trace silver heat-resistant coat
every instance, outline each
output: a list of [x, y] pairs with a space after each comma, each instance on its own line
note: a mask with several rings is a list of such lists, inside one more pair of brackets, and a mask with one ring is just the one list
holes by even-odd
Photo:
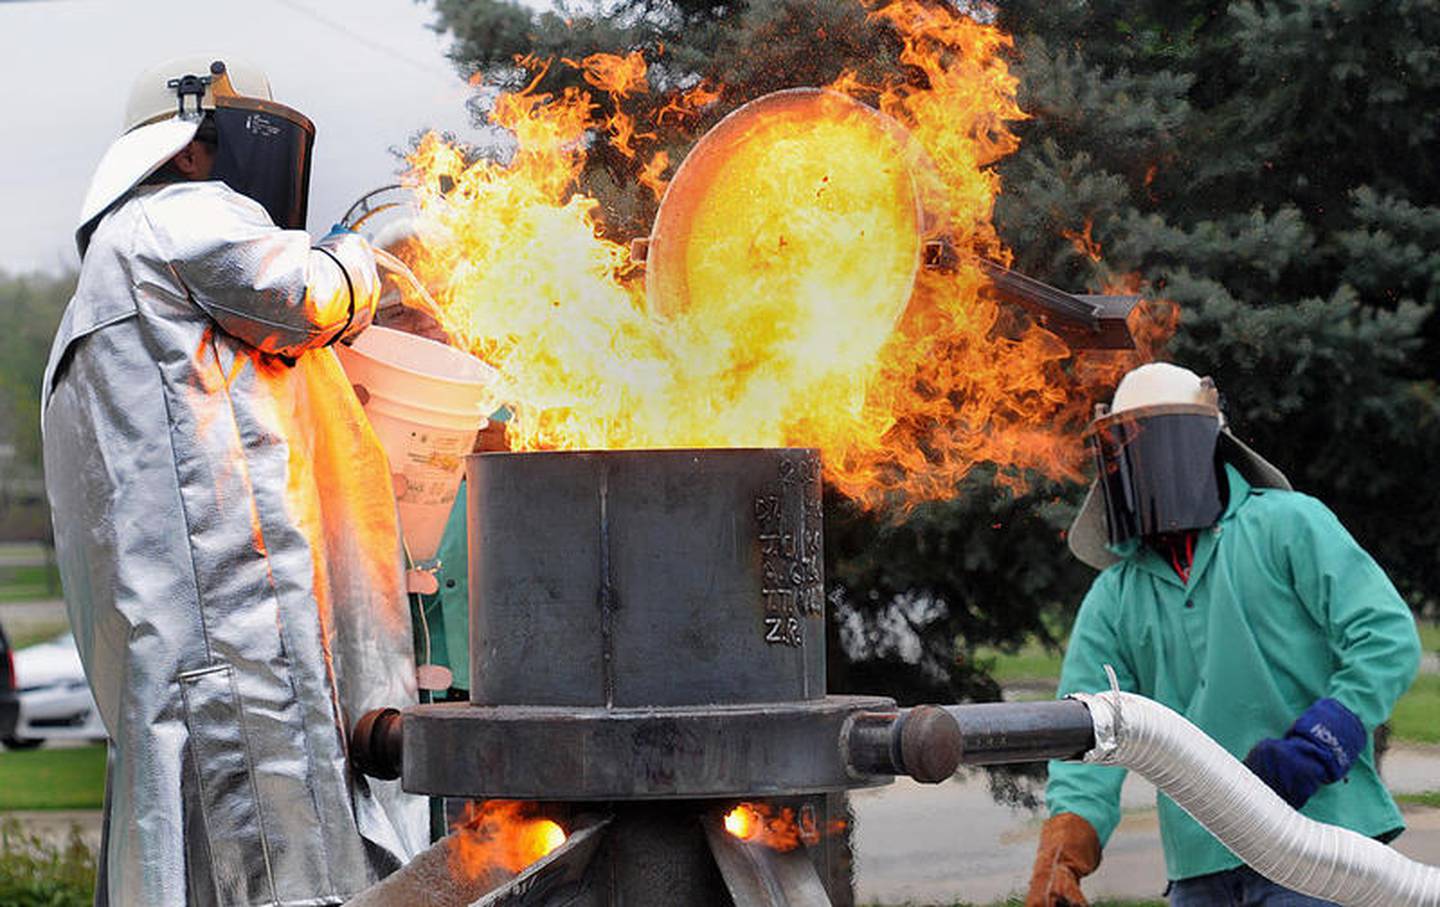
[[139, 187], [99, 223], [85, 255], [79, 283], [54, 343], [44, 385], [44, 455], [58, 557], [71, 621], [91, 686], [111, 738], [99, 903], [114, 905], [303, 905], [339, 903], [413, 856], [426, 842], [425, 801], [348, 770], [345, 729], [367, 709], [415, 699], [411, 628], [403, 584], [395, 506], [384, 456], [328, 343], [368, 325], [376, 294], [373, 258], [358, 236], [326, 240], [315, 250], [305, 232], [278, 229], [258, 204], [215, 181]]

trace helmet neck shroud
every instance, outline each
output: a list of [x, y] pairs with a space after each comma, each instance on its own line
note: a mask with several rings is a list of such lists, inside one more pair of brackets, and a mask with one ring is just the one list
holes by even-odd
[[1115, 546], [1137, 539], [1178, 531], [1206, 528], [1216, 523], [1224, 509], [1224, 496], [1219, 477], [1217, 446], [1221, 428], [1220, 410], [1209, 405], [1172, 403], [1137, 407], [1097, 419], [1085, 432], [1085, 440], [1097, 462], [1098, 480], [1104, 497], [1110, 545]]

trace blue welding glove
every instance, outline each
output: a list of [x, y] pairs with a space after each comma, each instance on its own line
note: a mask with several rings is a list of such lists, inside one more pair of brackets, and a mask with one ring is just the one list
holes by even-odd
[[1367, 743], [1367, 732], [1357, 716], [1335, 699], [1325, 698], [1317, 701], [1303, 713], [1282, 739], [1263, 739], [1253, 747], [1244, 760], [1247, 767], [1295, 809], [1300, 809], [1322, 785], [1335, 782], [1344, 777]]

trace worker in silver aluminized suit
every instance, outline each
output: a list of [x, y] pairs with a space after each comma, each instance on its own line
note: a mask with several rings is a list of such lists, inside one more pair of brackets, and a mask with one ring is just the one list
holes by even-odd
[[43, 387], [44, 459], [62, 581], [79, 651], [111, 741], [97, 903], [113, 905], [322, 905], [342, 902], [407, 861], [427, 843], [427, 803], [350, 770], [346, 730], [366, 709], [415, 700], [412, 639], [389, 468], [331, 348], [369, 325], [378, 291], [374, 260], [364, 239], [338, 231], [314, 244], [303, 230], [313, 127], [301, 114], [272, 101], [265, 76], [233, 59], [208, 56], [169, 63], [143, 74], [130, 95], [124, 133], [105, 154], [86, 197], [77, 238], [83, 260], [78, 285], [55, 339]]

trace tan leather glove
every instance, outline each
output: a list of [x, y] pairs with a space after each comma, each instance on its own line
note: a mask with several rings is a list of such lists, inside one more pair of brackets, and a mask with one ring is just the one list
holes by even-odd
[[1096, 831], [1088, 821], [1074, 813], [1059, 813], [1046, 821], [1042, 829], [1030, 886], [1025, 903], [1026, 907], [1087, 907], [1088, 903], [1081, 890], [1080, 879], [1092, 873], [1101, 862], [1101, 846]]

